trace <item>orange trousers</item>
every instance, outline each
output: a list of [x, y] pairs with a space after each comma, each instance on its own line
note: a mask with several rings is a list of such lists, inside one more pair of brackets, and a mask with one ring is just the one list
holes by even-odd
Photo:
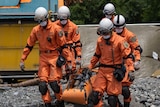
[[[109, 95], [113, 95], [118, 96], [120, 93], [121, 95], [122, 90], [122, 86], [121, 82], [117, 81], [114, 76], [113, 73], [114, 69], [112, 68], [108, 68], [100, 67], [100, 69], [99, 69], [96, 77], [94, 82], [93, 83], [93, 89], [94, 91], [98, 91], [99, 92], [103, 95], [104, 91], [105, 92]], [[102, 107], [103, 105], [103, 103], [101, 99], [100, 102], [96, 105], [93, 107]]]
[[[54, 81], [58, 81], [60, 83], [60, 79], [62, 78], [62, 72], [61, 68], [56, 67], [56, 62], [58, 58], [58, 52], [54, 52], [52, 53], [42, 53], [40, 54], [39, 63], [39, 67], [38, 76], [40, 79], [40, 81], [46, 81], [48, 83]], [[45, 103], [50, 103], [52, 99], [51, 98], [49, 90], [48, 90], [46, 94], [41, 96], [43, 97], [42, 98]], [[57, 100], [61, 100], [62, 91], [62, 87], [60, 91], [60, 93], [56, 94], [55, 93]], [[59, 83], [60, 87], [61, 87], [61, 86]]]
[[[127, 65], [126, 67], [126, 71], [124, 79], [122, 81], [122, 86], [126, 86], [130, 87], [130, 85], [134, 82], [131, 82], [128, 76], [129, 71]], [[130, 97], [128, 99], [124, 99], [124, 102], [131, 102], [131, 94]]]

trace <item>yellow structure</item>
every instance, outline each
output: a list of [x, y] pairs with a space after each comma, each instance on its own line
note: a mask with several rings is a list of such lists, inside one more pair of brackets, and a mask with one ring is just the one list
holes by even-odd
[[[64, 0], [4, 0], [6, 1], [2, 0], [1, 2], [0, 0], [0, 61], [0, 75], [3, 75], [5, 72], [5, 75], [11, 75], [10, 72], [7, 73], [6, 71], [18, 71], [19, 73], [20, 69], [19, 64], [23, 49], [26, 45], [26, 41], [33, 27], [38, 24], [34, 21], [34, 12], [37, 7], [42, 6], [49, 10], [47, 11], [52, 11], [52, 13], [56, 13], [59, 7], [63, 5], [64, 5]], [[39, 62], [39, 52], [38, 45], [37, 43], [34, 47], [34, 48], [30, 54], [25, 62], [25, 70], [28, 71], [34, 71], [34, 72], [38, 70]]]
[[[1, 24], [0, 27], [0, 33], [1, 31], [0, 38], [0, 60], [1, 58], [0, 65], [0, 69], [1, 71], [20, 70], [19, 65], [19, 63], [23, 48], [26, 46], [26, 42], [27, 38], [29, 35], [33, 26], [35, 26], [35, 24]], [[34, 46], [34, 48], [31, 53], [28, 57], [29, 60], [26, 60], [26, 70], [36, 70], [38, 65], [38, 45], [36, 46]]]

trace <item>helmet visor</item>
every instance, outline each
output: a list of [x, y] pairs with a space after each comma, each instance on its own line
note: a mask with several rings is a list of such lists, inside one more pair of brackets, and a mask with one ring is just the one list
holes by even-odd
[[107, 35], [112, 31], [107, 29], [100, 27], [97, 29], [97, 33], [98, 31], [100, 35]]
[[64, 14], [60, 14], [59, 17], [60, 20], [67, 20], [68, 18], [68, 16]]
[[112, 11], [105, 10], [104, 13], [106, 15], [113, 15], [115, 13]]
[[106, 12], [103, 14], [108, 15], [114, 15], [112, 13], [108, 13]]
[[43, 21], [47, 20], [47, 14], [45, 17], [41, 18], [39, 18], [35, 16], [34, 19], [36, 21], [39, 23], [43, 22]]

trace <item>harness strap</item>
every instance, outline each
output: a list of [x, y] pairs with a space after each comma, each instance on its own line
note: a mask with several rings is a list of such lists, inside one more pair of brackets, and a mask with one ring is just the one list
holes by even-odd
[[113, 68], [117, 69], [115, 68], [122, 68], [122, 64], [109, 65], [104, 64], [100, 63], [99, 67], [104, 67]]

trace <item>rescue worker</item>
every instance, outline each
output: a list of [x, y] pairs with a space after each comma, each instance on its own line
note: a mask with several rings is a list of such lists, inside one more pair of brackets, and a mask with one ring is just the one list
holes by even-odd
[[[128, 43], [125, 40], [125, 39], [117, 35], [113, 30], [113, 24], [111, 20], [107, 18], [103, 18], [100, 22], [97, 31], [100, 35], [97, 40], [97, 43], [95, 52], [93, 57], [91, 58], [90, 63], [88, 67], [90, 70], [98, 63], [100, 64], [96, 78], [92, 85], [93, 89], [93, 90], [89, 98], [89, 103], [92, 104], [93, 102], [94, 106], [95, 107], [101, 107], [103, 106], [102, 99], [103, 93], [106, 92], [108, 96], [108, 103], [110, 106], [111, 107], [117, 107], [118, 105], [118, 95], [121, 94], [122, 90], [122, 86], [121, 82], [124, 76], [126, 71], [123, 62], [123, 58], [128, 59], [132, 59], [131, 50]], [[129, 63], [126, 65], [131, 66], [133, 66], [133, 64], [130, 65]]]
[[[103, 13], [105, 16], [104, 18], [107, 18], [111, 20], [112, 22], [113, 20], [113, 19], [116, 13], [115, 11], [115, 7], [112, 3], [108, 3], [104, 6]], [[98, 31], [97, 34], [99, 35], [101, 34], [98, 34]]]
[[[69, 8], [66, 6], [61, 6], [58, 10], [58, 20], [54, 22], [52, 23], [54, 23], [59, 26], [60, 26], [63, 31], [65, 32], [65, 36], [66, 38], [67, 44], [70, 48], [72, 55], [72, 63], [70, 67], [67, 67], [65, 68], [67, 72], [68, 70], [70, 74], [70, 70], [72, 73], [75, 72], [76, 68], [76, 65], [79, 65], [80, 67], [81, 63], [81, 58], [82, 44], [80, 40], [80, 35], [79, 31], [78, 26], [69, 19], [71, 14]], [[69, 63], [68, 65], [70, 65]]]
[[123, 15], [116, 15], [116, 16], [113, 21], [115, 29], [115, 32], [119, 35], [125, 38], [126, 40], [130, 45], [133, 53], [135, 57], [134, 67], [136, 71], [137, 70], [141, 67], [140, 66], [141, 54], [143, 50], [142, 49], [135, 34], [127, 29], [126, 26], [126, 24], [125, 19]]
[[[20, 62], [20, 66], [21, 70], [24, 70], [25, 65], [24, 62], [25, 61], [32, 50], [36, 42], [38, 42], [39, 46], [39, 65], [38, 76], [40, 80], [39, 85], [39, 90], [42, 96], [42, 98], [45, 104], [45, 107], [51, 107], [51, 99], [52, 101], [48, 87], [49, 84], [51, 88], [54, 92], [58, 103], [57, 107], [64, 107], [64, 101], [61, 100], [62, 89], [61, 87], [60, 80], [62, 77], [62, 72], [60, 67], [59, 66], [63, 65], [65, 61], [65, 60], [61, 58], [65, 58], [67, 61], [71, 61], [70, 57], [68, 53], [69, 52], [68, 50], [70, 49], [65, 48], [66, 39], [65, 38], [64, 33], [63, 31], [59, 29], [59, 27], [53, 24], [48, 18], [48, 14], [47, 10], [43, 7], [38, 7], [35, 11], [35, 22], [36, 20], [39, 24], [33, 28], [27, 40], [27, 44], [23, 51]], [[63, 56], [63, 57], [59, 58], [60, 54]], [[62, 52], [60, 52], [59, 53], [60, 47]]]
[[[126, 28], [126, 23], [125, 19], [123, 15], [116, 15], [113, 20], [114, 28], [116, 33], [125, 39], [130, 45], [131, 50], [133, 55], [134, 55], [134, 62], [132, 61], [130, 61], [130, 63], [134, 63], [134, 68], [128, 68], [126, 65], [126, 68], [128, 72], [123, 80], [122, 83], [123, 88], [122, 89], [122, 94], [124, 97], [124, 107], [129, 107], [131, 101], [131, 97], [129, 88], [132, 83], [134, 79], [134, 73], [133, 73], [134, 70], [138, 70], [140, 68], [140, 64], [142, 49], [139, 44], [138, 40], [135, 34], [130, 31]], [[130, 72], [131, 70], [132, 72]], [[133, 78], [131, 78], [132, 76]]]
[[104, 6], [103, 13], [105, 16], [107, 18], [111, 20], [113, 20], [114, 17], [116, 13], [115, 11], [115, 7], [112, 3], [108, 3]]

